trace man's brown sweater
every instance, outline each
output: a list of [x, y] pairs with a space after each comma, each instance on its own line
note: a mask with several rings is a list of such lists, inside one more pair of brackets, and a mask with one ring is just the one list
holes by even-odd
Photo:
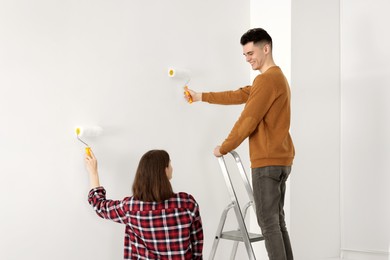
[[216, 92], [202, 93], [202, 101], [215, 104], [222, 104], [226, 105], [247, 103], [239, 118], [232, 129], [229, 135], [222, 144], [220, 150], [221, 154], [226, 154], [236, 148], [243, 142], [245, 138], [249, 137], [249, 146], [250, 152], [251, 168], [255, 168], [267, 166], [291, 166], [295, 154], [293, 142], [289, 133], [290, 123], [290, 97], [291, 97], [289, 85], [282, 71], [277, 65], [269, 69], [255, 78], [252, 86], [247, 86], [234, 91]]

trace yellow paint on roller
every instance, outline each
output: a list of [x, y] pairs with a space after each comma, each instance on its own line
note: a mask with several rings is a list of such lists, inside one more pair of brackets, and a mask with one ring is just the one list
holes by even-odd
[[168, 76], [174, 78], [184, 79], [189, 81], [190, 77], [190, 73], [189, 71], [185, 69], [175, 68], [169, 68], [168, 71]]
[[86, 147], [85, 150], [86, 154], [89, 156], [91, 156], [91, 148], [90, 147]]
[[79, 135], [80, 135], [80, 128], [76, 128], [76, 134]]

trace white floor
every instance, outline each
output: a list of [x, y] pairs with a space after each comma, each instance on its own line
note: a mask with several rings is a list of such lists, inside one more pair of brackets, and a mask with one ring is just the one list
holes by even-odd
[[[333, 258], [317, 259], [320, 260], [353, 260], [357, 259], [355, 260], [360, 259], [369, 260], [380, 259], [378, 258], [373, 258], [369, 256], [366, 257], [368, 258], [361, 258], [363, 257], [355, 258]], [[380, 258], [383, 259], [385, 258]], [[390, 260], [390, 258], [388, 259]]]
[[[323, 259], [317, 259], [320, 260], [343, 260], [340, 258], [325, 258]], [[345, 258], [344, 260], [346, 260]]]

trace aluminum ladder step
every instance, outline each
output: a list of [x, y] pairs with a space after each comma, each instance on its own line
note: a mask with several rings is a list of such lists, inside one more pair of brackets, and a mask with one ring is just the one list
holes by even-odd
[[[244, 242], [243, 235], [242, 237], [242, 232], [239, 230], [234, 230], [232, 231], [228, 231], [222, 232], [221, 236], [219, 237], [222, 239], [232, 240], [237, 241]], [[260, 234], [256, 234], [248, 232], [249, 238], [249, 239], [251, 243], [264, 240], [264, 237]]]

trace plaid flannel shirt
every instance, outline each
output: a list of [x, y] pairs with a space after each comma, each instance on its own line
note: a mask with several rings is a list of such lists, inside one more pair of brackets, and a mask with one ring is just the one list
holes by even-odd
[[126, 225], [125, 232], [125, 236], [124, 259], [148, 259], [175, 260], [202, 259], [203, 239], [203, 232], [201, 219], [198, 205], [194, 198], [189, 194], [182, 192], [175, 194], [175, 196], [162, 202], [145, 202], [136, 200], [132, 197], [127, 197], [122, 200], [106, 200], [106, 190], [102, 187], [98, 187], [93, 189], [89, 192], [88, 201], [93, 207], [96, 213], [102, 218]]

